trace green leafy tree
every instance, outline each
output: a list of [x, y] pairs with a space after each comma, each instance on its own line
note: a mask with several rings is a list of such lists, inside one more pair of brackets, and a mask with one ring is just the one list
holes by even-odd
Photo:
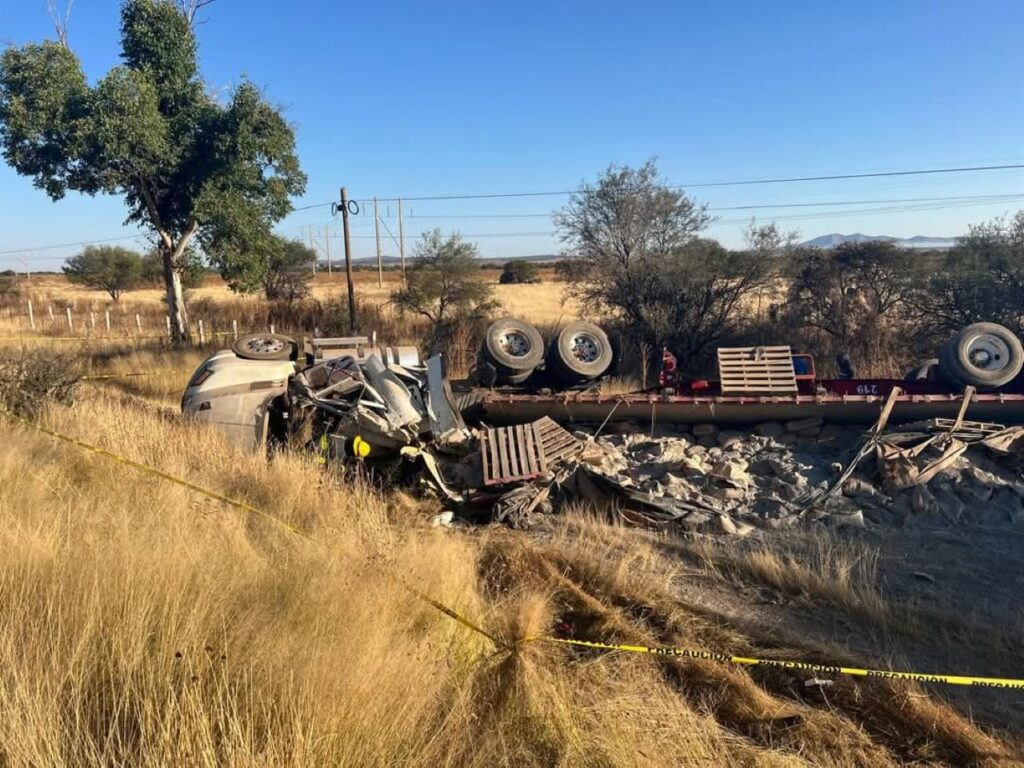
[[267, 299], [273, 300], [294, 301], [307, 296], [316, 258], [315, 252], [301, 242], [275, 235], [264, 239], [224, 265], [221, 272], [232, 290], [245, 293], [262, 291]]
[[537, 265], [533, 262], [522, 259], [516, 259], [508, 261], [504, 266], [502, 273], [499, 278], [499, 282], [503, 284], [528, 284], [540, 282], [540, 271]]
[[303, 193], [306, 180], [295, 153], [294, 134], [278, 110], [263, 99], [256, 86], [244, 81], [222, 104], [209, 95], [199, 75], [196, 40], [190, 23], [196, 9], [207, 3], [184, 2], [180, 6], [169, 0], [125, 0], [121, 13], [122, 64], [113, 68], [94, 86], [89, 86], [77, 56], [62, 42], [43, 42], [8, 48], [0, 58], [0, 147], [8, 164], [57, 201], [69, 191], [123, 196], [129, 211], [127, 222], [153, 231], [162, 259], [168, 306], [176, 339], [188, 339], [190, 333], [181, 277], [184, 253], [195, 240], [207, 254], [225, 261], [240, 252], [239, 245], [269, 237], [271, 226], [291, 210], [290, 197]]
[[123, 293], [137, 287], [143, 278], [142, 259], [138, 253], [122, 247], [100, 245], [86, 247], [82, 252], [69, 258], [63, 267], [63, 272], [71, 282], [106, 291], [114, 302], [118, 302]]

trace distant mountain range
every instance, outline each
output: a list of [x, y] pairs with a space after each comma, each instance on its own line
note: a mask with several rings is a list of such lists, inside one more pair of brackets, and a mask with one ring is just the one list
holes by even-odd
[[812, 247], [833, 248], [841, 244], [851, 242], [857, 243], [866, 242], [889, 242], [899, 247], [922, 249], [948, 249], [954, 247], [957, 238], [917, 236], [906, 238], [900, 238], [883, 235], [872, 236], [861, 233], [847, 235], [832, 233], [805, 241], [801, 245]]

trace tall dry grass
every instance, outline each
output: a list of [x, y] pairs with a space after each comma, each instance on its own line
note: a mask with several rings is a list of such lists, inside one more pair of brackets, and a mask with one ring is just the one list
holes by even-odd
[[[671, 644], [726, 652], [835, 659], [841, 650], [800, 647], [710, 619], [678, 595], [681, 562], [657, 542], [582, 514], [555, 519], [548, 535], [534, 538], [500, 529], [453, 531], [429, 527], [434, 504], [343, 480], [300, 456], [277, 455], [272, 462], [235, 451], [213, 433], [179, 421], [158, 405], [170, 398], [159, 382], [127, 396], [108, 382], [82, 386], [75, 406], [49, 405], [41, 423], [258, 507], [303, 533], [297, 536], [272, 523], [4, 420], [0, 463], [0, 765], [179, 765], [760, 766], [947, 764], [1009, 764], [1010, 747], [918, 689], [893, 683], [837, 681], [835, 695], [824, 701], [803, 690], [799, 676], [777, 670], [745, 670], [707, 661], [578, 651], [541, 643], [516, 645], [525, 637], [555, 633], [608, 641]], [[396, 575], [479, 622], [513, 649], [498, 649], [400, 587]], [[109, 369], [143, 363], [165, 367], [165, 378], [188, 375], [190, 352], [96, 363]]]
[[[386, 573], [392, 568], [426, 591], [510, 636], [545, 630], [549, 610], [541, 594], [517, 591], [485, 600], [477, 589], [478, 545], [471, 539], [429, 529], [415, 503], [323, 477], [314, 465], [291, 456], [270, 463], [234, 452], [217, 438], [100, 394], [86, 394], [74, 409], [52, 407], [44, 423], [259, 506], [312, 536], [313, 543], [181, 489], [5, 423], [0, 465], [0, 675], [0, 763], [7, 765], [452, 765], [648, 764], [685, 733], [664, 757], [674, 764], [692, 764], [745, 749], [692, 710], [642, 664], [623, 676], [612, 667], [567, 667], [541, 652], [492, 657], [493, 647], [400, 588]], [[634, 695], [638, 686], [653, 686], [654, 697]]]

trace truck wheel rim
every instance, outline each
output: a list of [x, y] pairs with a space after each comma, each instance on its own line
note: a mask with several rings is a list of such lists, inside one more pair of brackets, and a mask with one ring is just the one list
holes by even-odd
[[592, 334], [586, 333], [578, 333], [571, 336], [569, 347], [571, 356], [580, 362], [589, 364], [595, 362], [600, 358], [602, 351], [602, 346], [598, 340]]
[[498, 345], [501, 350], [507, 354], [513, 357], [519, 358], [527, 356], [531, 351], [531, 343], [527, 335], [517, 330], [511, 330], [501, 333], [498, 340]]
[[260, 337], [247, 340], [244, 346], [248, 351], [262, 353], [274, 353], [282, 351], [286, 345], [283, 340], [267, 337]]
[[971, 365], [978, 369], [988, 371], [999, 371], [1009, 366], [1011, 357], [1008, 345], [1001, 339], [991, 334], [979, 334], [969, 338], [966, 345], [966, 356]]

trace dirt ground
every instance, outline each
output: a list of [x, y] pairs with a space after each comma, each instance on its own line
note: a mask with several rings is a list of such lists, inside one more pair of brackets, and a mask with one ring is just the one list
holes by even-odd
[[[1024, 677], [1019, 651], [1024, 634], [1024, 530], [1008, 525], [901, 529], [838, 530], [810, 534], [802, 530], [758, 532], [746, 540], [717, 541], [707, 547], [665, 542], [662, 547], [682, 558], [687, 572], [675, 585], [682, 600], [726, 624], [744, 627], [751, 635], [790, 644], [846, 649], [850, 663], [867, 668], [933, 673], [1016, 678]], [[788, 552], [795, 562], [810, 564], [821, 557], [823, 537], [827, 547], [848, 548], [871, 557], [875, 588], [890, 616], [875, 615], [859, 602], [835, 599], [834, 595], [796, 587], [792, 582], [782, 587], [746, 570], [732, 570], [725, 579], [710, 563], [723, 556], [723, 546], [734, 550], [723, 557], [729, 561], [742, 561], [743, 553]], [[1024, 692], [928, 684], [928, 692], [948, 701], [984, 727], [1024, 737]]]

